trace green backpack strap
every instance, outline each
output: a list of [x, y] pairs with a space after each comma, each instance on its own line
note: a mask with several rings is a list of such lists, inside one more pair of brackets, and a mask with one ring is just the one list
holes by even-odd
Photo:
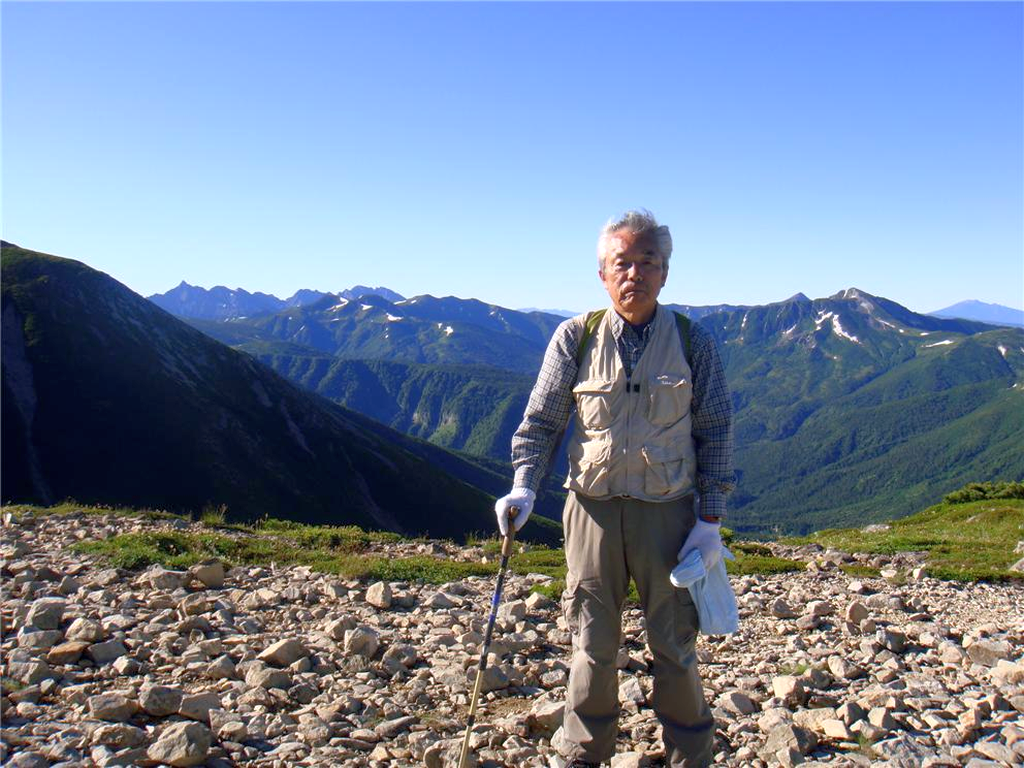
[[691, 322], [688, 317], [678, 312], [674, 312], [676, 319], [677, 326], [684, 352], [684, 356], [688, 366], [691, 365], [691, 339], [690, 328]]
[[589, 312], [586, 317], [582, 336], [580, 340], [576, 355], [577, 368], [581, 365], [587, 344], [595, 332], [598, 325], [603, 318], [607, 310], [605, 309], [600, 309]]
[[[595, 332], [598, 325], [606, 313], [607, 309], [600, 309], [589, 312], [586, 317], [583, 331], [576, 354], [577, 367], [581, 366], [587, 344]], [[690, 330], [691, 322], [688, 317], [678, 312], [674, 312], [678, 331], [687, 364], [691, 365], [691, 335]]]

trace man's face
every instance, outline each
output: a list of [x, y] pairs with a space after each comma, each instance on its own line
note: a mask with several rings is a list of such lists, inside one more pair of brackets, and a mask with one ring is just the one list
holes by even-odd
[[656, 241], [651, 233], [635, 234], [627, 230], [621, 230], [608, 235], [603, 242], [603, 274], [599, 274], [617, 312], [630, 323], [639, 324], [647, 321], [653, 313], [659, 293], [666, 281], [668, 272], [657, 249]]

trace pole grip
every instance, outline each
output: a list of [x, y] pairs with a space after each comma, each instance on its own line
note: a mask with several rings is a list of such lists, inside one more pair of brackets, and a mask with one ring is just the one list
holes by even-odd
[[515, 531], [514, 521], [520, 512], [519, 508], [515, 506], [511, 506], [508, 510], [509, 523], [508, 526], [508, 531], [503, 540], [502, 551], [502, 557], [509, 557], [512, 552], [512, 548]]

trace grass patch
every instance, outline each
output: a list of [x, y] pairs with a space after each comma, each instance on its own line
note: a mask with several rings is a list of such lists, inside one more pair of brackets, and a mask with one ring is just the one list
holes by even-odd
[[801, 662], [780, 666], [778, 675], [801, 676], [810, 668], [809, 664]]
[[[442, 583], [471, 577], [496, 575], [502, 541], [496, 537], [477, 541], [489, 562], [461, 562], [442, 556], [423, 555], [395, 558], [369, 551], [375, 546], [406, 541], [396, 533], [365, 531], [355, 526], [318, 526], [271, 518], [263, 519], [252, 525], [226, 524], [226, 508], [210, 508], [203, 512], [202, 522], [219, 530], [150, 531], [126, 533], [105, 540], [80, 542], [73, 547], [76, 551], [104, 558], [111, 565], [130, 570], [141, 570], [156, 563], [172, 569], [185, 569], [205, 559], [218, 558], [228, 565], [306, 565], [318, 571], [351, 578]], [[565, 587], [566, 562], [563, 549], [518, 542], [510, 563], [511, 571], [518, 574], [538, 573], [552, 577], [553, 582], [533, 589], [557, 601]], [[796, 572], [804, 567], [800, 562], [774, 557], [766, 547], [752, 542], [735, 541], [730, 534], [730, 546], [738, 558], [726, 565], [729, 572], [736, 575]], [[66, 515], [76, 513], [142, 517], [150, 520], [189, 519], [157, 510], [89, 507], [69, 502], [46, 509], [23, 505], [3, 507], [19, 516]], [[639, 602], [635, 586], [631, 582], [627, 599], [631, 603]]]
[[738, 555], [734, 561], [726, 561], [726, 568], [728, 574], [738, 576], [762, 574], [766, 575], [782, 573], [798, 572], [804, 570], [805, 564], [799, 561], [772, 556], [752, 555]]
[[566, 587], [566, 583], [563, 577], [546, 584], [534, 585], [531, 589], [531, 593], [537, 593], [545, 596], [555, 601], [559, 601]]
[[83, 514], [91, 516], [107, 516], [139, 518], [155, 521], [178, 520], [188, 521], [189, 517], [165, 511], [145, 508], [141, 509], [88, 505], [84, 505], [72, 500], [66, 500], [58, 504], [48, 507], [20, 504], [4, 505], [1, 511], [13, 513], [16, 518], [27, 517], [42, 517], [50, 515], [67, 516], [78, 514]]
[[736, 542], [727, 546], [734, 555], [749, 555], [765, 557], [771, 557], [772, 553], [769, 548], [761, 544], [754, 542]]
[[848, 552], [890, 555], [899, 552], [927, 552], [925, 570], [931, 576], [945, 580], [998, 582], [1024, 580], [1024, 575], [1009, 571], [1009, 567], [1021, 556], [1013, 551], [1017, 542], [1024, 538], [1024, 500], [996, 498], [954, 503], [944, 502], [911, 516], [891, 522], [889, 530], [870, 533], [857, 529], [829, 529], [805, 537], [785, 539], [787, 543], [799, 544], [814, 543]]
[[200, 516], [200, 521], [205, 525], [214, 527], [226, 525], [227, 517], [227, 506], [222, 504], [217, 507], [210, 505], [204, 508]]

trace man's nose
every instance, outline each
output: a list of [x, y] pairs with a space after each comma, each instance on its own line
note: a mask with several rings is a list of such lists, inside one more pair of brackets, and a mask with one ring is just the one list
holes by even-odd
[[642, 270], [641, 266], [639, 262], [634, 262], [629, 265], [627, 272], [628, 276], [634, 279], [642, 274]]

